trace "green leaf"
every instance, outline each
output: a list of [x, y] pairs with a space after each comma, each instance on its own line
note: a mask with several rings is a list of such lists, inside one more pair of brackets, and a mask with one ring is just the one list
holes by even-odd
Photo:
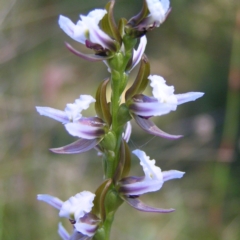
[[125, 98], [126, 102], [131, 99], [134, 95], [139, 94], [141, 94], [146, 88], [148, 84], [148, 77], [150, 74], [150, 65], [148, 59], [145, 54], [142, 56], [140, 68], [137, 76], [132, 86], [126, 91]]

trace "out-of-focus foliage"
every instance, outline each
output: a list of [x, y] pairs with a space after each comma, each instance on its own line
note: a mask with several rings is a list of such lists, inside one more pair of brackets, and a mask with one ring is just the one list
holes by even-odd
[[[156, 159], [159, 166], [163, 169], [176, 169], [187, 172], [183, 179], [166, 183], [161, 191], [144, 197], [146, 202], [156, 207], [177, 208], [177, 212], [166, 215], [157, 215], [138, 212], [125, 205], [120, 208], [113, 227], [112, 238], [116, 240], [129, 239], [149, 240], [153, 239], [182, 240], [192, 239], [196, 240], [209, 239], [236, 240], [240, 238], [240, 208], [239, 173], [240, 169], [239, 156], [240, 141], [239, 136], [239, 110], [231, 106], [238, 106], [240, 86], [228, 88], [231, 69], [238, 72], [240, 67], [239, 60], [240, 37], [235, 37], [240, 20], [236, 24], [236, 16], [240, 9], [238, 1], [216, 0], [205, 1], [197, 0], [171, 0], [172, 11], [165, 23], [159, 28], [148, 34], [148, 44], [146, 52], [151, 64], [151, 73], [164, 76], [168, 83], [175, 86], [176, 92], [201, 91], [205, 92], [205, 96], [198, 101], [180, 106], [177, 111], [157, 119], [157, 124], [163, 129], [174, 134], [185, 134], [184, 138], [175, 142], [158, 138], [149, 137], [136, 126], [130, 144], [132, 149], [141, 148], [152, 158]], [[57, 22], [60, 13], [77, 21], [79, 13], [87, 14], [90, 9], [103, 7], [108, 1], [58, 0], [1, 0], [0, 7], [0, 157], [0, 240], [27, 239], [51, 240], [58, 239], [57, 233], [58, 213], [46, 204], [36, 201], [36, 194], [43, 193], [54, 195], [64, 200], [77, 193], [84, 190], [94, 191], [102, 180], [101, 160], [94, 151], [82, 155], [61, 156], [50, 153], [47, 148], [65, 145], [75, 140], [66, 133], [62, 125], [50, 119], [39, 116], [35, 110], [35, 105], [64, 109], [66, 103], [71, 102], [81, 94], [89, 94], [94, 95], [99, 81], [108, 76], [106, 68], [102, 63], [90, 63], [78, 58], [67, 51], [64, 45], [64, 41], [70, 42], [84, 53], [85, 47], [70, 40], [59, 28]], [[118, 0], [115, 9], [116, 16], [130, 18], [141, 9], [141, 0]], [[133, 174], [141, 174], [137, 159], [133, 157]], [[228, 131], [234, 132], [229, 138]], [[239, 83], [240, 74], [235, 80]], [[94, 115], [93, 108], [89, 115]]]

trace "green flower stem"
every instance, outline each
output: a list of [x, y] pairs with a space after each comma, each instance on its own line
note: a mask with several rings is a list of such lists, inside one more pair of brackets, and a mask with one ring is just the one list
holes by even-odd
[[105, 239], [103, 240], [109, 240], [110, 238], [111, 227], [114, 219], [114, 216], [115, 212], [112, 212], [108, 214], [106, 219], [104, 223], [105, 235]]
[[125, 55], [122, 53], [116, 53], [115, 55], [108, 63], [111, 69], [111, 88], [112, 92], [111, 99], [111, 103], [112, 125], [112, 129], [111, 129], [114, 134], [116, 138], [116, 145], [114, 151], [114, 158], [111, 158], [111, 156], [107, 156], [107, 170], [106, 177], [108, 178], [112, 178], [113, 176], [118, 163], [120, 146], [121, 143], [124, 126], [122, 123], [119, 123], [118, 116], [121, 100], [121, 96], [126, 86], [127, 80], [128, 80], [128, 76], [125, 72], [126, 67], [128, 63], [132, 56], [132, 52], [128, 51], [128, 55], [126, 52]]
[[[132, 56], [132, 49], [128, 49], [128, 50], [125, 54], [121, 53], [116, 53], [112, 59], [108, 61], [108, 63], [111, 69], [111, 88], [112, 92], [111, 99], [111, 109], [112, 121], [111, 132], [115, 137], [115, 148], [112, 150], [106, 150], [104, 155], [105, 167], [105, 178], [113, 178], [118, 165], [121, 141], [122, 141], [122, 135], [124, 128], [125, 122], [119, 120], [119, 112], [121, 101], [121, 96], [126, 86], [128, 78], [128, 74], [125, 73], [125, 69], [126, 69]], [[110, 236], [111, 228], [115, 213], [118, 208], [123, 202], [123, 201], [115, 190], [113, 185], [108, 191], [105, 201], [106, 214], [106, 218], [102, 224], [103, 224], [101, 228], [99, 228], [93, 239], [96, 240], [109, 240]]]

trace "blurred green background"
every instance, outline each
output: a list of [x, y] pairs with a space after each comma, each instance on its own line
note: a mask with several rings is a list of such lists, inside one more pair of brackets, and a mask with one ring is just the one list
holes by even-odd
[[[161, 75], [166, 79], [169, 85], [174, 85], [177, 93], [192, 91], [206, 92], [203, 98], [179, 107], [177, 111], [154, 119], [159, 128], [173, 134], [184, 134], [184, 138], [176, 142], [149, 136], [133, 123], [133, 133], [129, 144], [132, 150], [139, 148], [145, 151], [164, 170], [175, 169], [187, 172], [183, 179], [165, 183], [161, 191], [142, 196], [143, 200], [151, 206], [166, 208], [175, 208], [176, 212], [166, 215], [149, 214], [136, 211], [125, 204], [117, 212], [112, 231], [112, 239], [143, 240], [199, 240], [235, 240], [240, 239], [240, 137], [240, 5], [238, 0], [212, 0], [208, 1], [196, 0], [171, 1], [172, 11], [167, 20], [161, 27], [148, 34], [148, 43], [146, 51], [151, 64], [151, 73]], [[68, 41], [83, 52], [89, 52], [83, 45], [75, 43], [62, 32], [57, 23], [59, 14], [70, 17], [76, 23], [79, 13], [86, 14], [93, 8], [103, 8], [108, 1], [80, 0], [0, 0], [0, 199], [0, 240], [24, 239], [47, 240], [60, 239], [57, 234], [58, 212], [46, 204], [36, 200], [37, 193], [47, 193], [65, 200], [83, 190], [94, 191], [102, 180], [101, 160], [94, 150], [80, 155], [56, 155], [49, 152], [48, 148], [63, 146], [74, 141], [73, 137], [69, 136], [61, 124], [37, 114], [35, 106], [49, 106], [63, 110], [66, 103], [72, 103], [81, 93], [94, 95], [99, 82], [109, 75], [103, 63], [89, 63], [71, 54], [64, 46], [64, 41]], [[117, 0], [115, 10], [116, 18], [124, 17], [128, 19], [140, 10], [142, 1], [138, 0]], [[133, 157], [132, 175], [142, 175], [138, 160]], [[90, 116], [94, 114], [93, 106], [85, 115]], [[131, 75], [132, 82], [137, 72], [136, 68]], [[65, 226], [70, 229], [67, 221], [61, 219]]]

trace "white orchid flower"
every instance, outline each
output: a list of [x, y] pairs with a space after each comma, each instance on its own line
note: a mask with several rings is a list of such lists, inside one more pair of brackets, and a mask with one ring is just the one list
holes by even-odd
[[68, 36], [77, 41], [85, 45], [87, 40], [88, 40], [93, 44], [97, 44], [101, 45], [104, 49], [114, 49], [114, 40], [113, 40], [104, 32], [100, 29], [98, 25], [100, 21], [107, 13], [108, 12], [104, 9], [96, 9], [92, 11], [86, 16], [82, 15], [80, 15], [80, 20], [75, 24], [68, 18], [64, 16], [60, 15], [59, 17], [59, 21], [58, 22], [60, 27]]
[[105, 125], [101, 119], [97, 117], [86, 118], [82, 116], [82, 111], [87, 109], [91, 103], [95, 102], [95, 100], [92, 96], [88, 95], [82, 95], [77, 99], [76, 99], [74, 103], [67, 104], [64, 111], [48, 107], [41, 107], [37, 106], [36, 108], [39, 114], [45, 116], [49, 117], [62, 123], [63, 123], [66, 129], [70, 135], [75, 136], [81, 138], [75, 142], [64, 147], [52, 149], [50, 150], [56, 153], [68, 154], [75, 153], [79, 153], [87, 151], [96, 146], [99, 142], [101, 138], [105, 133], [104, 128]]
[[[73, 235], [76, 234], [80, 237], [80, 234], [83, 238], [81, 239], [89, 239], [94, 235], [97, 230], [99, 222], [99, 219], [93, 214], [91, 212], [93, 205], [93, 201], [96, 195], [88, 191], [83, 191], [71, 197], [66, 201], [64, 202], [57, 198], [49, 195], [43, 194], [37, 195], [37, 199], [45, 202], [59, 210], [60, 210], [59, 215], [60, 217], [64, 217], [69, 219], [74, 226], [74, 230]], [[59, 224], [58, 232], [62, 239], [66, 240], [71, 239], [70, 236], [62, 225], [63, 224]]]
[[175, 170], [165, 171], [161, 171], [160, 167], [155, 166], [156, 161], [154, 160], [150, 160], [150, 159], [146, 154], [146, 153], [138, 149], [133, 151], [134, 154], [138, 157], [140, 161], [140, 165], [141, 165], [145, 174], [145, 176], [141, 177], [128, 177], [123, 179], [120, 183], [120, 193], [121, 191], [124, 195], [131, 196], [137, 196], [150, 192], [152, 192], [160, 190], [164, 182], [172, 179], [181, 178], [184, 174], [184, 172], [182, 172]]

